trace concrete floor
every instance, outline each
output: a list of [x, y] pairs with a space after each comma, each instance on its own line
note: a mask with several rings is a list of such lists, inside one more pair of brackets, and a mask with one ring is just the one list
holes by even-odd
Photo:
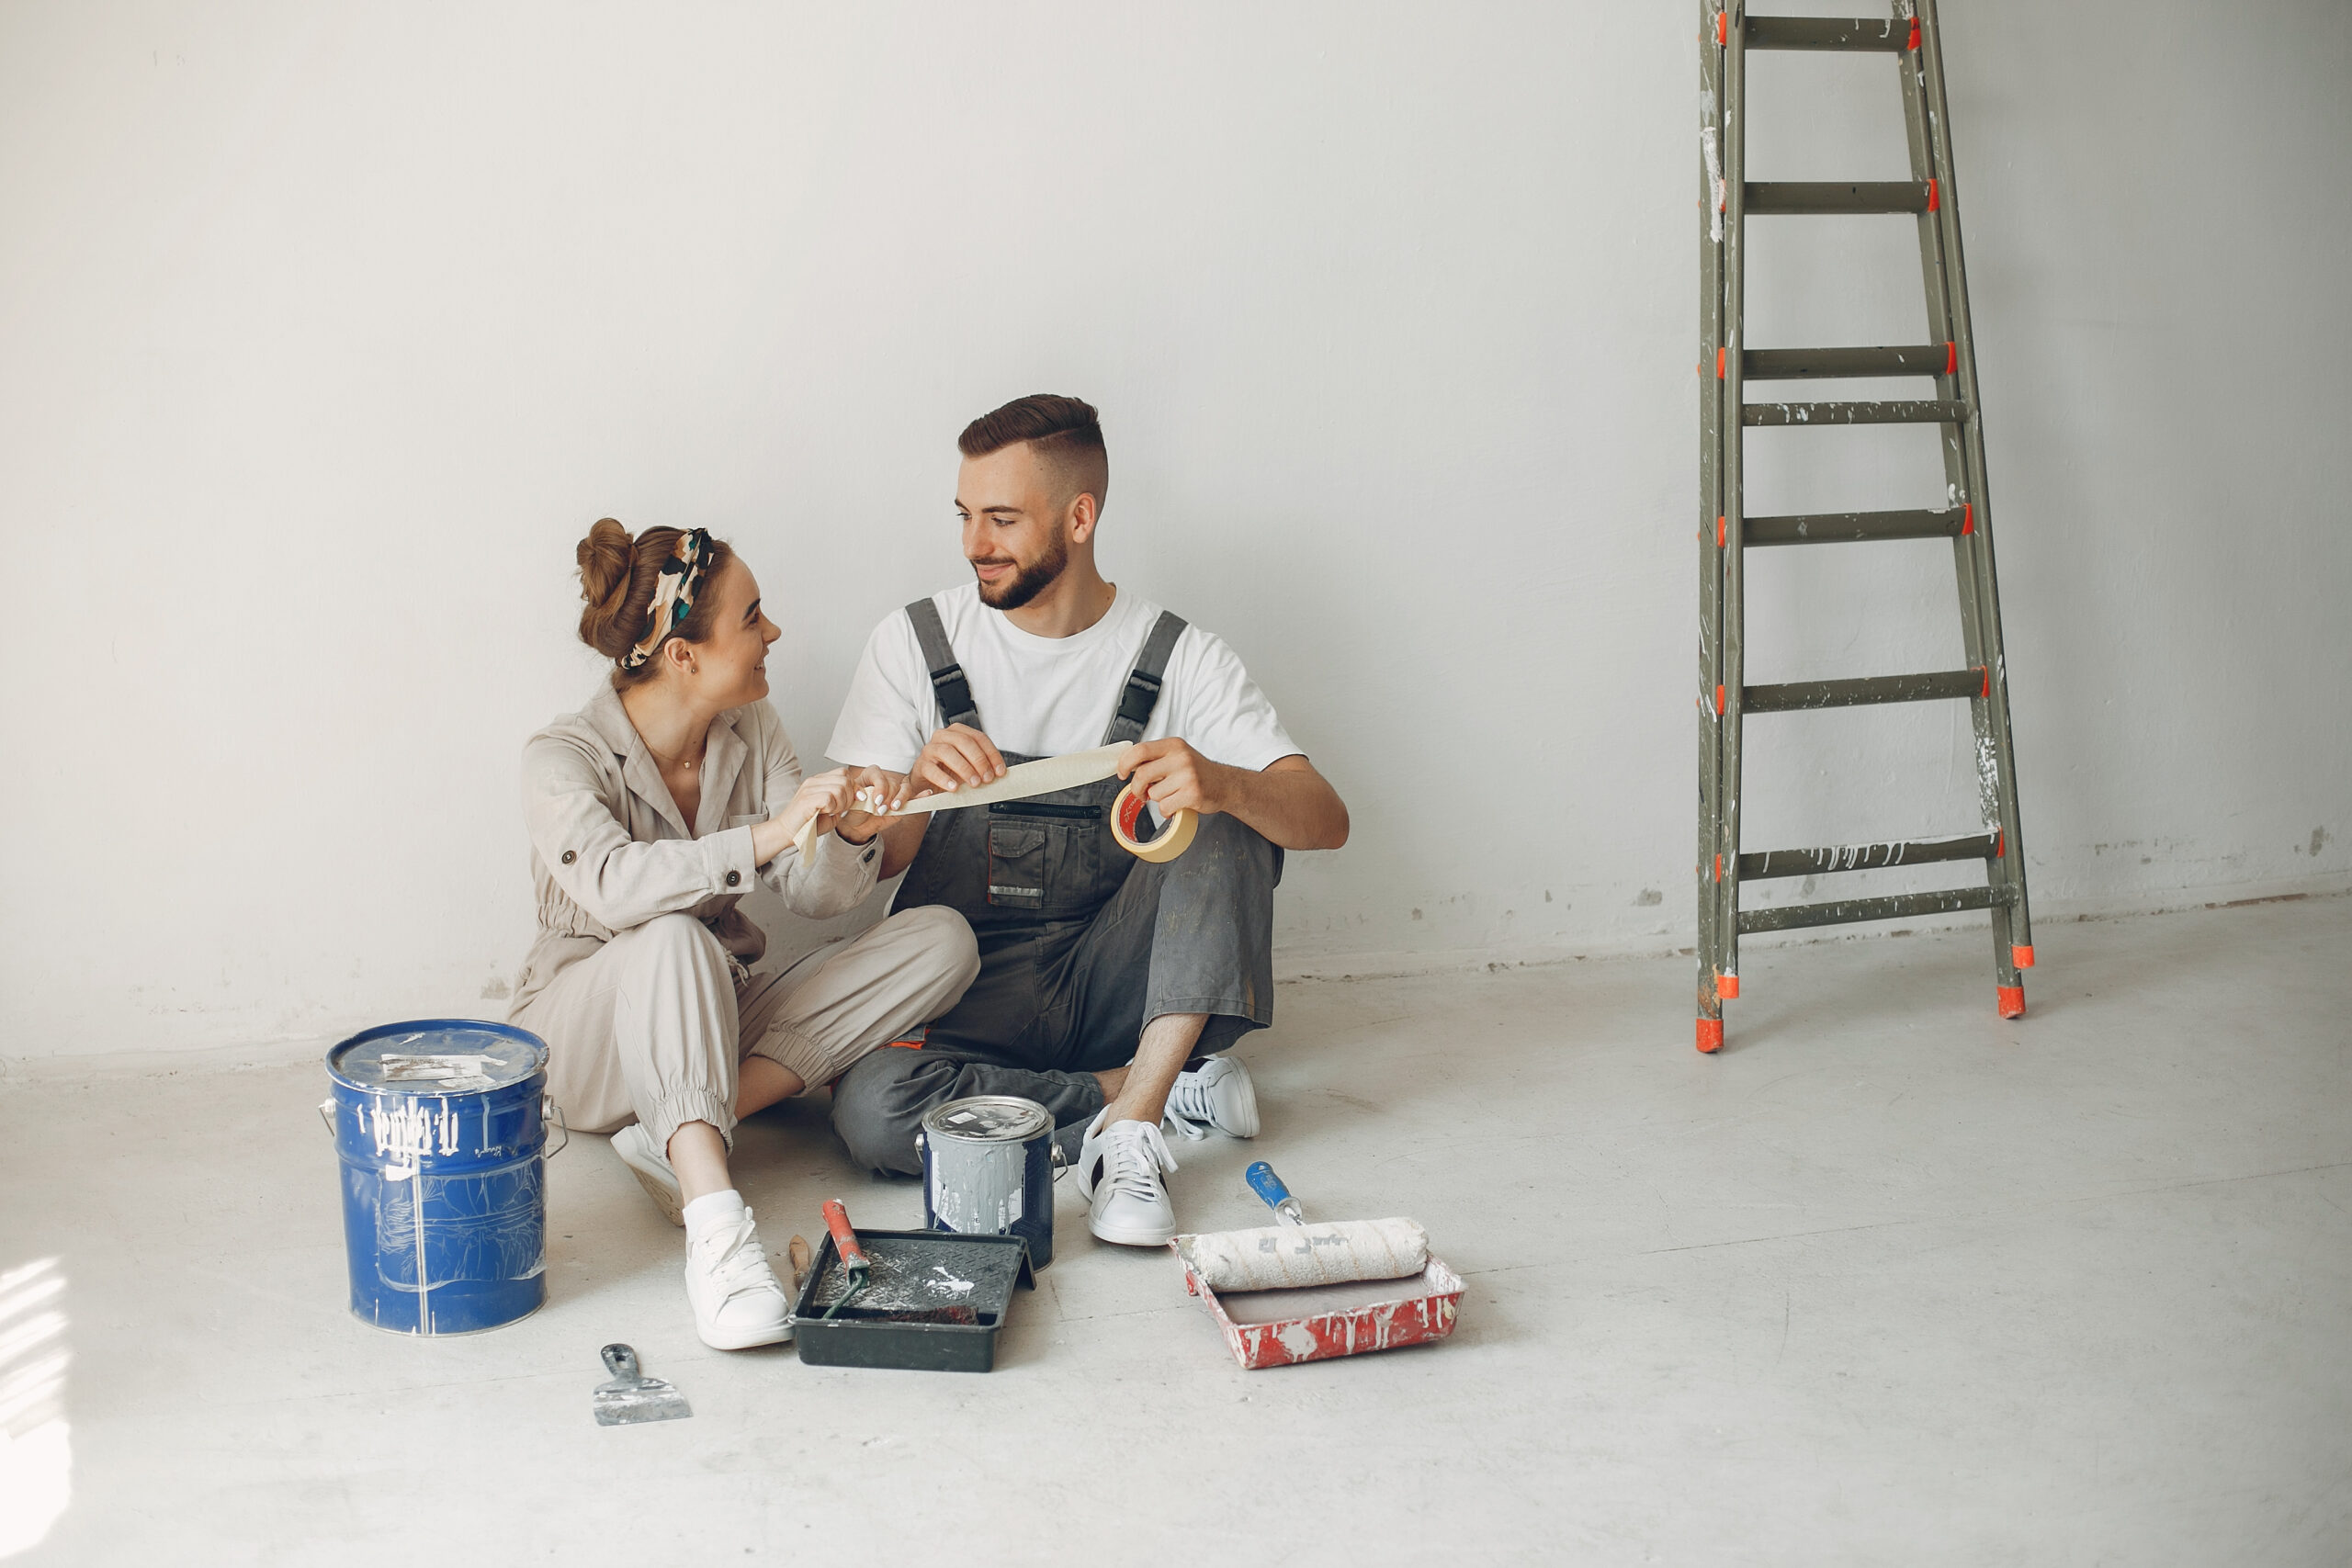
[[[1323, 1216], [1416, 1215], [1469, 1283], [1453, 1338], [1432, 1348], [1253, 1373], [1236, 1369], [1165, 1255], [1096, 1247], [1065, 1190], [1058, 1260], [1016, 1307], [990, 1376], [817, 1370], [783, 1352], [712, 1353], [695, 1340], [676, 1278], [680, 1245], [599, 1139], [581, 1139], [551, 1167], [548, 1307], [495, 1334], [430, 1342], [379, 1335], [345, 1314], [343, 1250], [317, 1066], [0, 1083], [0, 1269], [62, 1258], [71, 1343], [72, 1506], [24, 1564], [807, 1562], [974, 1563], [1084, 1561], [1085, 1540], [1134, 1540], [1115, 1561], [1396, 1562], [1442, 1550], [1485, 1562], [2341, 1563], [2352, 1559], [2352, 1144], [2345, 1018], [2352, 1010], [2352, 898], [2043, 927], [2026, 1021], [1997, 1021], [1981, 931], [1753, 952], [1723, 1056], [1690, 1051], [1686, 960], [1592, 962], [1484, 975], [1288, 986], [1278, 1027], [1248, 1045], [1267, 1122], [1256, 1144], [1180, 1145], [1175, 1192], [1189, 1228], [1256, 1224], [1241, 1166], [1269, 1156]], [[836, 1191], [876, 1227], [919, 1224], [919, 1190], [851, 1174], [813, 1108], [797, 1106], [745, 1130], [742, 1182], [777, 1247]], [[600, 1343], [618, 1337], [693, 1399], [692, 1421], [605, 1430], [588, 1415]]]

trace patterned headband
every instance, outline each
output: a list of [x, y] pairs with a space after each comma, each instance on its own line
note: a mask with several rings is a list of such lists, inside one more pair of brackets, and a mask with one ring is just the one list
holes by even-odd
[[618, 664], [623, 671], [634, 671], [644, 665], [665, 639], [690, 617], [712, 541], [707, 530], [698, 528], [679, 535], [670, 558], [662, 566], [651, 601], [647, 633]]

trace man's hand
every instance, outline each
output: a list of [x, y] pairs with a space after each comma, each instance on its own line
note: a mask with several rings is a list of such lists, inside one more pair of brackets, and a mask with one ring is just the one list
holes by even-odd
[[1346, 842], [1351, 829], [1345, 805], [1303, 754], [1283, 757], [1257, 773], [1206, 759], [1183, 739], [1171, 738], [1132, 745], [1119, 759], [1120, 777], [1143, 781], [1147, 796], [1164, 816], [1187, 807], [1199, 814], [1230, 814], [1280, 847], [1290, 850], [1337, 849]]
[[1136, 743], [1121, 755], [1116, 771], [1120, 778], [1140, 783], [1146, 798], [1165, 817], [1183, 808], [1208, 816], [1231, 809], [1231, 780], [1238, 771], [1202, 756], [1182, 739], [1171, 738]]
[[935, 731], [890, 799], [894, 808], [915, 795], [934, 791], [944, 792], [989, 784], [1003, 776], [1007, 767], [993, 742], [981, 731], [959, 724]]

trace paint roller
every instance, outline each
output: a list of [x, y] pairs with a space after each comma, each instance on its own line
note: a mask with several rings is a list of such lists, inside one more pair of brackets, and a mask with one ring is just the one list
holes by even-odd
[[1298, 1202], [1267, 1161], [1250, 1165], [1244, 1176], [1251, 1188], [1274, 1212], [1280, 1223], [1265, 1227], [1179, 1236], [1174, 1245], [1193, 1271], [1215, 1291], [1226, 1292], [1283, 1290], [1420, 1275], [1429, 1263], [1428, 1236], [1420, 1223], [1404, 1217], [1351, 1222], [1307, 1222]]

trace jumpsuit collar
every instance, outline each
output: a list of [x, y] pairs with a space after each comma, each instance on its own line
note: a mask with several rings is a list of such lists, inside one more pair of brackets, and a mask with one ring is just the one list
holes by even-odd
[[748, 755], [748, 746], [734, 728], [739, 710], [725, 711], [714, 718], [707, 735], [706, 752], [701, 770], [701, 789], [698, 805], [698, 818], [694, 837], [705, 837], [725, 827], [725, 815], [738, 776]]
[[662, 776], [657, 763], [609, 682], [600, 682], [582, 715], [620, 761], [623, 782], [686, 839], [704, 837], [719, 819], [749, 750], [734, 727], [738, 710], [726, 710], [714, 718], [707, 737], [696, 824], [689, 829]]

